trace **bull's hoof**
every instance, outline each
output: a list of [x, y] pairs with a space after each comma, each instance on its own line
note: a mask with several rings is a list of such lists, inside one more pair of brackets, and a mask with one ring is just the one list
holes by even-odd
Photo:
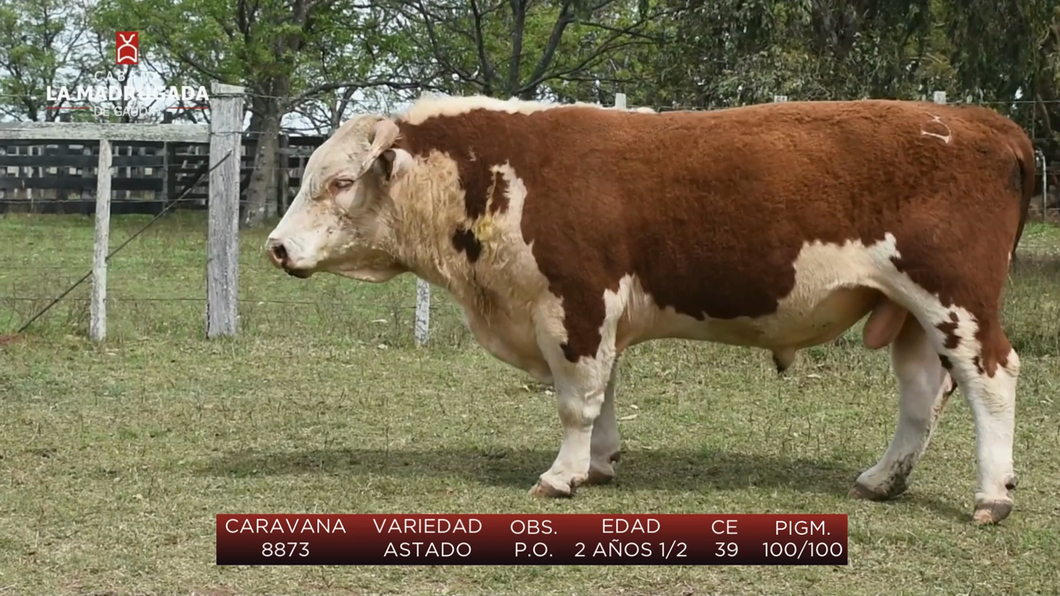
[[591, 462], [590, 469], [585, 484], [594, 485], [606, 484], [613, 480], [615, 473], [613, 463], [620, 461], [620, 452], [616, 452], [607, 458], [606, 464], [595, 460]]
[[548, 481], [543, 478], [539, 478], [538, 482], [530, 489], [529, 494], [534, 497], [543, 498], [566, 498], [573, 497], [576, 488], [579, 482], [573, 481], [569, 484], [560, 484], [554, 481]]
[[615, 472], [611, 463], [591, 466], [586, 480], [586, 484], [593, 485], [599, 485], [606, 484], [612, 481], [615, 475]]
[[848, 494], [849, 498], [877, 501], [883, 501], [892, 499], [904, 493], [907, 488], [907, 484], [903, 481], [899, 482], [897, 481], [889, 486], [870, 488], [859, 480], [854, 485], [850, 490]]
[[974, 523], [979, 526], [998, 523], [1010, 515], [1013, 508], [1013, 502], [1011, 498], [1006, 498], [1002, 499], [977, 500], [973, 517]]
[[848, 493], [848, 498], [868, 500], [880, 500], [878, 496], [872, 491], [859, 483], [855, 483]]

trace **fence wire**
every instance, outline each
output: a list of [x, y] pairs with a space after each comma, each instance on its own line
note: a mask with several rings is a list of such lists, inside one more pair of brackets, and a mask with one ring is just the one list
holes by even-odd
[[[205, 169], [198, 175], [193, 183], [188, 185], [179, 195], [175, 196], [170, 204], [146, 224], [114, 249], [108, 253], [105, 259], [108, 263], [112, 257], [157, 221], [186, 194], [191, 190], [195, 183], [219, 167], [231, 157], [230, 151], [212, 167]], [[40, 317], [92, 275], [92, 271], [90, 268], [83, 276], [35, 314], [17, 330], [18, 335], [22, 333]]]
[[[132, 231], [107, 257], [107, 261], [139, 237], [139, 250], [129, 255], [127, 267], [118, 259], [108, 272], [108, 307], [111, 323], [126, 324], [130, 333], [169, 330], [182, 324], [199, 332], [206, 299], [203, 279], [206, 266], [202, 213], [181, 214], [189, 207], [206, 207], [207, 175], [231, 157], [241, 162], [241, 210], [251, 203], [245, 195], [260, 133], [244, 133], [240, 156], [229, 153], [210, 169], [208, 145], [111, 142], [115, 150], [112, 166], [112, 213], [123, 215], [122, 204], [153, 218], [134, 230], [132, 221], [112, 220], [112, 231]], [[372, 293], [338, 278], [304, 282], [287, 279], [268, 263], [261, 248], [265, 236], [261, 230], [241, 231], [239, 309], [242, 329], [272, 327], [316, 333], [336, 333], [349, 327], [353, 336], [396, 343], [421, 332], [415, 318], [429, 312], [433, 343], [463, 343], [468, 337], [459, 309], [443, 296], [424, 302], [422, 289], [399, 283], [396, 288]], [[34, 141], [0, 141], [0, 214], [14, 208], [49, 204], [79, 205], [86, 215], [93, 205], [98, 151], [94, 142], [61, 143]], [[76, 248], [57, 245], [28, 260], [7, 264], [0, 274], [0, 329], [4, 310], [18, 318], [18, 334], [26, 331], [60, 303], [72, 304], [66, 317], [80, 326], [79, 310], [90, 298], [76, 294], [92, 272], [67, 280], [63, 276], [92, 255], [83, 242]], [[326, 137], [301, 138], [286, 135], [279, 144], [278, 163], [263, 169], [277, 191], [269, 200], [271, 212], [279, 212], [295, 196], [308, 158]], [[1031, 204], [1035, 217], [1051, 217], [1057, 212], [1056, 173], [1060, 173], [1060, 163], [1047, 163], [1045, 192]], [[47, 189], [32, 186], [54, 180], [85, 180], [75, 200], [56, 200], [39, 197]], [[125, 189], [122, 184], [143, 184], [144, 179], [182, 188], [177, 192]], [[25, 233], [45, 220], [26, 218], [17, 220]], [[151, 229], [171, 228], [176, 235], [146, 233]], [[1034, 102], [979, 102], [988, 105], [1011, 105]], [[656, 111], [697, 108], [653, 106]], [[42, 238], [50, 233], [47, 225], [40, 224]], [[81, 231], [83, 241], [92, 234], [88, 228]], [[44, 163], [27, 164], [29, 156]], [[164, 227], [156, 223], [168, 217]], [[48, 166], [49, 159], [62, 163]]]

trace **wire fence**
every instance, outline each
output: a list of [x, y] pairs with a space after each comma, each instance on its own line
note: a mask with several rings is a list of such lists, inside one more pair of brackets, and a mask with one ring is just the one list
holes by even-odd
[[[68, 197], [58, 196], [81, 176], [88, 183], [94, 183], [95, 148], [91, 143], [51, 143], [44, 145], [37, 143], [20, 143], [8, 141], [5, 146], [0, 146], [0, 209], [3, 205], [46, 206], [52, 204], [69, 204]], [[136, 182], [133, 186], [144, 186], [142, 182], [164, 177], [169, 173], [185, 170], [201, 163], [206, 158], [207, 146], [189, 144], [176, 161], [160, 154], [167, 144], [119, 143], [115, 148], [115, 179], [120, 183], [125, 180]], [[306, 161], [314, 149], [324, 140], [324, 136], [294, 137], [282, 135], [284, 139], [298, 139], [296, 147], [284, 146], [278, 150], [278, 161], [289, 160], [286, 165], [263, 166], [254, 164], [254, 150], [260, 131], [245, 131], [243, 136], [248, 142], [243, 145], [242, 166], [246, 171], [264, 171], [267, 176], [288, 175], [285, 192], [289, 195], [298, 185]], [[116, 188], [113, 200], [118, 203], [147, 200], [161, 200], [166, 189], [141, 190]], [[1015, 100], [1011, 102], [977, 102], [983, 105], [1033, 104], [1028, 100]], [[87, 184], [76, 190], [82, 196], [92, 200], [92, 184]], [[181, 200], [190, 205], [203, 205], [206, 196], [195, 196]], [[662, 111], [699, 108], [678, 106], [651, 106], [653, 110]], [[1060, 171], [1053, 162], [1047, 169], [1052, 172]], [[272, 97], [247, 92], [246, 97]], [[38, 201], [33, 201], [35, 188], [43, 192], [38, 192]], [[70, 164], [70, 156], [81, 163]]]
[[[115, 213], [124, 215], [111, 221], [111, 241], [124, 251], [109, 264], [107, 306], [112, 323], [110, 337], [118, 341], [160, 337], [200, 337], [207, 298], [205, 273], [207, 264], [205, 207], [208, 190], [205, 179], [191, 180], [209, 163], [209, 145], [114, 141], [112, 205]], [[289, 279], [267, 261], [263, 247], [270, 225], [240, 232], [238, 254], [239, 290], [237, 299], [240, 335], [265, 338], [294, 337], [302, 339], [325, 336], [382, 346], [413, 344], [428, 331], [416, 327], [429, 319], [430, 343], [435, 346], [461, 346], [471, 341], [458, 306], [443, 294], [425, 295], [424, 286], [409, 275], [381, 285], [352, 283], [335, 276], [319, 275], [304, 281]], [[91, 297], [85, 281], [92, 266], [94, 230], [90, 219], [34, 214], [34, 208], [7, 208], [8, 215], [0, 218], [0, 239], [6, 247], [19, 247], [0, 270], [0, 334], [34, 327], [35, 332], [80, 336], [87, 327]], [[99, 145], [89, 142], [10, 141], [0, 137], [0, 206], [36, 204], [76, 202], [85, 216], [93, 211]], [[277, 213], [297, 191], [308, 157], [325, 137], [280, 145], [279, 164], [265, 169], [275, 186]], [[1054, 172], [1060, 173], [1060, 164], [1046, 163], [1044, 191], [1032, 204], [1033, 216], [1057, 221], [1058, 199]], [[255, 155], [255, 133], [242, 135], [239, 206], [247, 207], [247, 186]], [[50, 179], [64, 179], [53, 199], [42, 196]], [[122, 202], [134, 203], [140, 210], [121, 211]], [[140, 181], [122, 189], [122, 179]], [[63, 190], [77, 199], [60, 198]], [[84, 187], [73, 190], [80, 178]]]
[[[9, 211], [91, 213], [94, 200], [95, 170], [98, 149], [94, 143], [43, 143], [4, 141], [0, 143], [0, 212]], [[208, 159], [208, 145], [201, 143], [148, 143], [120, 142], [115, 144], [113, 201], [116, 214], [138, 213], [155, 214], [162, 208], [171, 189]], [[255, 164], [260, 131], [244, 131], [240, 157], [241, 181], [241, 208], [247, 208], [246, 192], [252, 172], [262, 173], [268, 180], [266, 214], [282, 212], [297, 193], [308, 157], [327, 138], [325, 134], [313, 135], [280, 134], [273, 164]], [[1045, 191], [1032, 204], [1033, 216], [1056, 218], [1060, 200], [1060, 160], [1044, 161], [1044, 155], [1038, 166], [1045, 171], [1044, 181]], [[204, 181], [177, 207], [192, 209], [205, 209], [208, 190]], [[947, 101], [953, 104], [967, 103], [994, 107], [1048, 105], [1057, 101], [1014, 100], [1006, 102], [978, 102], [965, 100]], [[692, 106], [657, 105], [649, 107], [656, 111], [703, 109]], [[244, 92], [244, 98], [272, 97]], [[1036, 143], [1045, 144], [1046, 138], [1035, 138]]]

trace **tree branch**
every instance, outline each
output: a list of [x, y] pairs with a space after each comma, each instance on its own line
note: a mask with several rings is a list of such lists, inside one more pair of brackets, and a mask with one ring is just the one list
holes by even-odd
[[493, 95], [492, 90], [492, 83], [494, 79], [494, 71], [487, 57], [485, 49], [484, 31], [482, 25], [482, 15], [479, 10], [477, 0], [470, 0], [475, 29], [475, 42], [479, 61], [485, 81], [483, 90], [486, 95]]
[[381, 87], [385, 87], [395, 90], [403, 90], [427, 88], [437, 88], [420, 81], [403, 81], [388, 79], [375, 79], [358, 81], [351, 80], [317, 85], [306, 90], [290, 100], [287, 104], [288, 109], [325, 92], [345, 88], [359, 89]]
[[532, 92], [545, 78], [545, 74], [553, 59], [566, 27], [574, 21], [573, 8], [573, 0], [562, 0], [561, 10], [554, 25], [544, 50], [530, 77], [530, 82], [522, 86], [519, 93], [520, 97]]
[[[466, 81], [475, 83], [482, 87], [485, 83], [465, 70], [450, 62], [443, 51], [434, 27], [434, 17], [426, 9], [422, 0], [417, 0], [408, 3], [413, 5], [420, 14], [424, 25], [427, 31], [433, 57], [447, 70], [459, 76]], [[399, 7], [398, 11], [404, 14]]]
[[[666, 9], [640, 19], [623, 28], [611, 28], [611, 35], [597, 46], [590, 54], [577, 64], [564, 70], [547, 74], [547, 64], [535, 71], [535, 76], [520, 89], [520, 95], [532, 93], [534, 89], [547, 79], [555, 77], [568, 75], [583, 70], [608, 54], [623, 48], [643, 44], [643, 41], [632, 41], [624, 43], [615, 43], [620, 39], [627, 37], [630, 33], [639, 29], [653, 20], [675, 13], [679, 9]], [[545, 56], [541, 56], [543, 62]]]
[[205, 67], [193, 60], [182, 52], [175, 50], [174, 55], [183, 63], [191, 68], [208, 77], [220, 81], [224, 81], [228, 78], [219, 73]]
[[521, 71], [523, 37], [525, 26], [525, 19], [528, 8], [529, 0], [509, 0], [512, 9], [514, 21], [513, 26], [513, 31], [512, 50], [509, 62], [509, 68], [507, 90], [509, 94], [518, 87]]

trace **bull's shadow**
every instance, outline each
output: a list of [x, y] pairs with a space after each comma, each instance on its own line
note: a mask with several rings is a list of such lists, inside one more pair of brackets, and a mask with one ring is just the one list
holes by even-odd
[[[219, 456], [197, 471], [202, 475], [239, 478], [300, 474], [386, 475], [394, 478], [461, 477], [492, 486], [527, 489], [552, 462], [556, 452], [516, 449], [491, 451], [472, 449], [393, 450], [337, 448], [282, 452], [238, 451]], [[821, 494], [846, 495], [861, 468], [851, 461], [793, 458], [777, 455], [718, 452], [707, 453], [688, 449], [659, 449], [624, 453], [612, 486], [629, 489], [652, 489], [679, 492], [690, 492], [780, 488]], [[949, 517], [962, 520], [970, 519], [969, 514], [948, 503], [939, 502], [926, 495], [904, 495], [900, 501], [911, 501]]]
[[[201, 469], [202, 475], [248, 477], [314, 473], [355, 475], [371, 473], [399, 477], [434, 477], [461, 476], [492, 486], [528, 488], [553, 461], [555, 453], [542, 450], [520, 450], [434, 449], [428, 450], [335, 448], [273, 453], [250, 451], [228, 452]], [[772, 456], [725, 453], [705, 454], [690, 450], [663, 449], [624, 453], [619, 464], [616, 483], [626, 487], [680, 491], [745, 489], [750, 486], [765, 487], [783, 487], [811, 492], [845, 494], [859, 470], [843, 463]]]

